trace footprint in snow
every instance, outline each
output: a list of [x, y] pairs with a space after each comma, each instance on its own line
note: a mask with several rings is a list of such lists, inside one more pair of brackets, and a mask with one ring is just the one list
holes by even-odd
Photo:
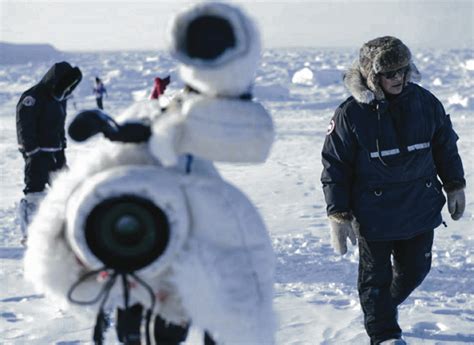
[[2, 312], [0, 315], [3, 318], [8, 322], [18, 322], [19, 320], [14, 313], [10, 312]]

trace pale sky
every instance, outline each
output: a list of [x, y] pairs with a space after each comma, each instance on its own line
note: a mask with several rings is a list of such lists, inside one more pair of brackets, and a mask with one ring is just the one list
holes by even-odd
[[[261, 0], [247, 1], [236, 0], [228, 2], [239, 3], [257, 22], [261, 30], [265, 47], [358, 47], [363, 43], [378, 36], [391, 35], [401, 38], [407, 45], [415, 47], [464, 48], [474, 46], [474, 0], [403, 0], [361, 1], [357, 0], [311, 1], [269, 1]], [[62, 51], [105, 50], [151, 50], [164, 49], [167, 23], [173, 14], [191, 1], [174, 0], [170, 1], [96, 1], [90, 0], [76, 1], [0, 0], [0, 41], [14, 43], [49, 43]]]

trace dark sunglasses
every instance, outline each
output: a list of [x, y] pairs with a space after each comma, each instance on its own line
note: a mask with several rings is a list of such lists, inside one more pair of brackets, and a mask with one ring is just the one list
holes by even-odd
[[381, 75], [387, 79], [391, 79], [395, 78], [395, 76], [399, 74], [404, 75], [408, 72], [409, 68], [410, 67], [406, 66], [399, 69], [392, 71], [380, 73], [380, 75]]

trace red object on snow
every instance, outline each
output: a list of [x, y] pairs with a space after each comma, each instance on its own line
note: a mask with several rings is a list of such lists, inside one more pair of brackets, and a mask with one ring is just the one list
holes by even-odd
[[158, 99], [160, 95], [162, 95], [164, 92], [167, 86], [170, 82], [170, 76], [166, 76], [168, 77], [162, 79], [158, 77], [157, 76], [154, 80], [154, 86], [150, 96], [150, 99]]

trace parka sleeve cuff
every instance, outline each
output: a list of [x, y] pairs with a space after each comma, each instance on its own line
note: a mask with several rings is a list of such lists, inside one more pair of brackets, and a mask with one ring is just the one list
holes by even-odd
[[445, 183], [443, 187], [443, 188], [447, 194], [448, 193], [459, 190], [464, 189], [466, 186], [466, 182], [464, 178], [463, 180], [457, 181], [453, 181]]
[[353, 220], [353, 216], [351, 212], [337, 212], [339, 213], [334, 213], [329, 215], [329, 219], [341, 224], [350, 222]]

